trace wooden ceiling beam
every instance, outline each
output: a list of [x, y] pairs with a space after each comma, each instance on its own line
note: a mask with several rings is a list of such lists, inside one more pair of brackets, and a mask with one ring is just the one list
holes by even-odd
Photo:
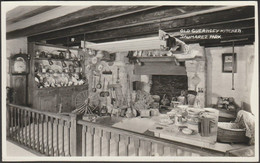
[[[228, 42], [226, 43], [217, 43], [213, 44], [213, 43], [204, 44], [200, 45], [206, 47], [204, 48], [217, 47], [221, 47], [232, 46], [233, 44], [233, 42]], [[253, 41], [249, 40], [247, 41], [238, 41], [234, 42], [234, 46], [238, 46], [251, 45], [253, 44]]]
[[[75, 27], [70, 29], [66, 29], [45, 34], [29, 37], [35, 41], [51, 39], [66, 35], [67, 36], [71, 36], [84, 33], [89, 34], [96, 32], [105, 32], [113, 30], [118, 30], [126, 28], [131, 28], [137, 26], [141, 26], [152, 25], [156, 27], [156, 32], [160, 24], [163, 30], [168, 30], [173, 28], [182, 27], [193, 25], [199, 25], [204, 24], [210, 22], [215, 22], [231, 20], [251, 17], [254, 16], [254, 12], [251, 7], [241, 7], [233, 9], [204, 14], [203, 16], [198, 15], [191, 17], [187, 13], [188, 17], [184, 17], [176, 19], [176, 17], [169, 18], [166, 14], [165, 19], [161, 19], [157, 18], [156, 20], [147, 21], [143, 22], [142, 17], [147, 17], [144, 15], [130, 15], [126, 17], [121, 17], [115, 22], [103, 22], [100, 24], [91, 24], [80, 26]], [[160, 11], [153, 13], [155, 15], [160, 15]], [[238, 14], [239, 12], [244, 14]], [[136, 22], [138, 23], [131, 23]], [[126, 24], [129, 23], [131, 24]]]
[[[138, 38], [146, 36], [147, 37], [151, 36], [155, 36], [159, 35], [157, 30], [156, 25], [154, 25], [154, 29], [155, 31], [151, 33], [145, 33], [148, 28], [148, 32], [149, 30], [149, 26], [151, 29], [151, 25], [147, 26], [142, 26], [137, 28], [137, 27], [133, 29], [126, 29], [122, 30], [117, 33], [116, 37], [105, 39], [104, 38], [105, 34], [111, 33], [112, 32], [104, 33], [103, 37], [101, 37], [103, 33], [96, 33], [96, 37], [87, 34], [85, 40], [98, 43], [101, 42], [116, 41], [128, 39]], [[254, 20], [255, 19], [252, 18], [248, 19], [241, 19], [241, 21], [237, 20], [233, 21], [229, 21], [221, 22], [216, 23], [216, 22], [212, 23], [195, 26], [190, 26], [184, 28], [194, 29], [205, 28], [203, 29], [212, 28], [220, 29], [227, 28], [231, 28], [242, 29], [242, 33], [248, 34], [249, 33], [254, 33]], [[63, 44], [67, 44], [67, 39], [65, 38], [61, 38], [57, 39], [51, 40], [46, 40], [51, 44], [58, 44], [56, 43]], [[174, 28], [170, 30], [168, 30], [171, 34], [175, 34], [176, 37], [180, 37], [180, 33], [179, 32], [181, 28]], [[84, 40], [84, 35], [77, 35], [72, 37], [75, 39], [75, 42], [79, 42], [83, 40]], [[173, 22], [168, 22], [166, 25], [165, 25], [165, 21], [161, 26], [165, 26], [172, 23]], [[141, 30], [139, 29], [144, 30], [140, 33], [136, 33], [138, 32], [134, 30]], [[128, 35], [126, 36], [121, 33], [125, 33]], [[223, 34], [228, 36], [230, 34]], [[176, 33], [171, 33], [171, 32], [175, 32]], [[99, 35], [100, 37], [97, 36]]]
[[229, 43], [233, 41], [238, 42], [249, 42], [253, 43], [255, 40], [255, 35], [253, 34], [244, 34], [240, 35], [236, 35], [236, 37], [232, 36], [228, 36], [224, 38], [223, 38], [220, 40], [202, 40], [198, 43], [202, 46], [213, 45], [215, 45]]
[[[6, 23], [8, 24], [6, 25], [9, 25], [25, 19], [29, 18], [41, 13], [51, 10], [55, 8], [60, 7], [61, 6], [42, 6], [44, 7], [40, 7], [33, 10], [20, 15], [17, 15], [12, 18], [9, 18]], [[29, 5], [28, 8], [30, 8]]]
[[[111, 27], [106, 27], [106, 29], [100, 30], [95, 30], [103, 27], [93, 25], [95, 29], [91, 30], [92, 29], [86, 27], [78, 28], [77, 27], [71, 31], [67, 31], [67, 36], [72, 35], [70, 36], [81, 35], [77, 32], [86, 30], [86, 40], [89, 41], [97, 42], [101, 40], [105, 40], [131, 37], [133, 35], [140, 35], [140, 34], [144, 35], [157, 34], [158, 32], [158, 28], [160, 25], [162, 29], [167, 32], [172, 32], [180, 30], [181, 28], [194, 27], [203, 27], [203, 28], [207, 25], [212, 25], [213, 28], [216, 22], [220, 23], [230, 21], [235, 23], [238, 18], [242, 20], [247, 19], [254, 17], [254, 12], [251, 7], [240, 7], [238, 8], [225, 10], [201, 15], [197, 15], [192, 17], [177, 19], [172, 18], [167, 21], [160, 22], [156, 21], [145, 23], [144, 21], [141, 26], [139, 22], [134, 24], [130, 24], [122, 26]], [[40, 35], [29, 37], [29, 41], [37, 41], [54, 37], [58, 37], [65, 35], [64, 31], [60, 33], [58, 31], [54, 32], [43, 35]], [[124, 19], [120, 22], [125, 22]], [[77, 28], [77, 31], [74, 30]], [[127, 19], [129, 18], [122, 18]]]
[[140, 11], [122, 15], [118, 16], [114, 16], [109, 19], [96, 21], [97, 22], [88, 23], [88, 22], [78, 26], [70, 28], [71, 29], [65, 29], [52, 32], [50, 32], [46, 35], [43, 34], [38, 36], [42, 39], [57, 38], [64, 34], [65, 32], [69, 30], [69, 34], [70, 36], [80, 34], [87, 33], [85, 34], [96, 32], [112, 30], [117, 30], [117, 29], [130, 27], [144, 24], [148, 24], [156, 22], [160, 23], [159, 22], [163, 19], [165, 19], [169, 17], [172, 17], [172, 15], [179, 16], [183, 14], [178, 8], [180, 8], [187, 13], [213, 8], [213, 6], [157, 6], [157, 7], [149, 9], [150, 10], [140, 10]]
[[72, 28], [79, 25], [85, 24], [89, 24], [101, 21], [108, 20], [112, 18], [119, 17], [125, 15], [131, 14], [137, 12], [139, 12], [156, 8], [158, 8], [161, 6], [108, 6], [110, 7], [104, 6], [93, 6], [86, 8], [61, 17], [50, 20], [25, 28], [13, 31], [7, 33], [7, 39], [11, 39], [17, 37], [29, 36], [48, 32], [60, 30], [66, 28]]

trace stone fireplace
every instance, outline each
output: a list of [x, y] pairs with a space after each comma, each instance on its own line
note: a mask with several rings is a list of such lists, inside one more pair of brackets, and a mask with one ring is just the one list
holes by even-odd
[[[175, 64], [173, 63], [163, 63], [160, 70], [163, 73], [161, 74], [158, 73], [158, 69], [153, 72], [155, 72], [153, 75], [152, 71], [149, 71], [149, 74], [141, 74], [141, 81], [148, 84], [147, 85], [146, 91], [152, 94], [156, 94], [161, 96], [166, 93], [169, 99], [173, 98], [172, 97], [180, 95], [180, 90], [195, 90], [197, 93], [197, 98], [199, 99], [201, 107], [205, 107], [206, 97], [206, 71], [206, 66], [204, 49], [200, 46], [196, 44], [193, 45], [190, 45], [190, 49], [196, 50], [197, 54], [199, 52], [201, 57], [187, 60], [184, 60], [185, 64], [183, 64], [185, 73], [178, 70], [178, 68], [168, 68], [166, 64]], [[166, 69], [170, 69], [170, 71], [166, 71]], [[155, 65], [155, 63], [152, 64]], [[181, 67], [183, 66], [178, 66]], [[175, 70], [176, 69], [176, 73]]]
[[188, 79], [187, 75], [152, 75], [151, 80], [152, 81], [151, 86], [150, 93], [153, 95], [158, 95], [162, 98], [165, 94], [167, 98], [171, 99], [174, 97], [178, 97], [180, 94], [182, 90], [187, 90], [188, 88]]

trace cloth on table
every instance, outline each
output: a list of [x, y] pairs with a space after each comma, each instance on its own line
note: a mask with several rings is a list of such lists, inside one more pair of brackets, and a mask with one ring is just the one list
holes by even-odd
[[255, 118], [253, 114], [244, 110], [240, 110], [237, 114], [237, 118], [236, 118], [235, 122], [239, 124], [240, 127], [245, 128], [246, 128], [246, 136], [250, 138], [249, 144], [252, 145], [255, 143]]

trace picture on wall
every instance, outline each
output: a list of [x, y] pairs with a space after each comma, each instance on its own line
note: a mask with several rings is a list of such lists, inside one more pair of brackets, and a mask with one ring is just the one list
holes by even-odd
[[[236, 73], [237, 66], [236, 61], [236, 53], [234, 53], [234, 60], [233, 58], [233, 54], [231, 53], [223, 53], [222, 56], [222, 72], [227, 73], [231, 73], [233, 68], [233, 72]], [[233, 61], [233, 65], [232, 63]]]

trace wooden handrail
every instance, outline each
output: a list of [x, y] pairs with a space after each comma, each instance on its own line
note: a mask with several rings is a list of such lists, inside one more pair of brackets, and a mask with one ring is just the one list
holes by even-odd
[[24, 106], [22, 106], [14, 104], [9, 103], [6, 105], [13, 107], [14, 107], [28, 111], [40, 114], [42, 114], [55, 118], [62, 119], [68, 121], [70, 121], [70, 117], [65, 114], [54, 113], [45, 111], [42, 111], [34, 109]]
[[83, 126], [83, 127], [87, 126], [91, 126], [91, 128], [100, 128], [105, 131], [108, 131], [112, 133], [117, 133], [122, 135], [127, 136], [134, 138], [141, 139], [139, 140], [150, 141], [159, 144], [169, 147], [174, 147], [178, 146], [179, 149], [186, 150], [188, 149], [190, 152], [199, 153], [203, 156], [213, 155], [214, 156], [223, 156], [227, 153], [224, 152], [212, 149], [200, 147], [188, 144], [178, 142], [165, 139], [161, 138], [159, 138], [131, 131], [123, 129], [116, 128], [95, 123], [82, 120], [78, 120], [77, 123], [78, 124]]
[[[151, 155], [152, 148], [152, 144], [156, 145], [159, 151], [158, 153], [160, 156], [164, 154], [164, 148], [169, 147], [171, 151], [175, 151], [177, 156], [177, 150], [182, 153], [185, 153], [190, 156], [194, 153], [203, 156], [225, 156], [226, 152], [215, 149], [187, 144], [184, 142], [178, 142], [130, 131], [100, 124], [81, 120], [81, 116], [74, 114], [63, 115], [55, 113], [45, 112], [29, 108], [30, 107], [21, 106], [13, 104], [7, 104], [8, 108], [10, 108], [7, 115], [11, 123], [7, 124], [8, 132], [12, 132], [8, 136], [20, 143], [48, 156], [54, 156], [54, 149], [57, 149], [57, 155], [65, 156], [86, 156], [86, 138], [92, 140], [90, 144], [91, 148], [90, 152], [91, 156], [95, 156], [94, 149], [94, 141], [95, 137], [99, 137], [100, 147], [99, 155], [102, 156], [102, 137], [106, 139], [108, 144], [106, 150], [108, 157], [110, 154], [110, 141], [111, 137], [115, 141], [116, 155], [119, 156], [120, 151], [119, 146], [122, 141], [125, 145], [125, 155], [129, 155], [128, 147], [130, 138], [134, 140], [134, 152], [137, 157], [139, 155], [141, 148], [146, 148], [145, 155]], [[56, 141], [60, 138], [62, 139], [60, 152], [57, 145], [56, 147], [53, 146], [54, 140], [54, 125], [60, 125], [61, 129], [61, 132], [56, 129], [56, 134], [60, 135]], [[28, 140], [27, 135], [28, 127], [27, 123], [35, 124], [32, 130], [33, 132], [32, 136], [29, 134], [28, 138], [33, 140], [33, 144]], [[66, 140], [68, 143], [68, 153], [65, 154], [64, 149], [65, 137], [64, 133], [68, 132]], [[40, 141], [39, 134], [43, 134]], [[43, 137], [45, 135], [49, 135], [50, 132], [50, 137]], [[31, 134], [31, 127], [29, 127], [29, 131]], [[46, 144], [44, 140], [51, 143]], [[18, 122], [15, 120], [18, 115]], [[51, 128], [45, 131], [44, 128]], [[33, 120], [29, 120], [32, 116]], [[57, 120], [57, 124], [53, 123]]]
[[[60, 156], [70, 156], [71, 151], [75, 156], [76, 148], [76, 131], [75, 133], [76, 125], [76, 120], [77, 115], [73, 114], [62, 114], [46, 112], [37, 110], [24, 106], [17, 105], [8, 103], [7, 106], [7, 138], [19, 142], [23, 146], [28, 147], [33, 150], [44, 155], [48, 156], [52, 156], [56, 155]], [[62, 143], [61, 150], [60, 152], [59, 139], [58, 135], [61, 135]], [[67, 145], [66, 154], [64, 146], [65, 142]], [[59, 131], [60, 126], [63, 131]], [[55, 138], [54, 132], [57, 136]], [[71, 144], [75, 145], [73, 145], [71, 149]], [[18, 118], [16, 121], [16, 117]], [[67, 133], [65, 136], [65, 132]]]

